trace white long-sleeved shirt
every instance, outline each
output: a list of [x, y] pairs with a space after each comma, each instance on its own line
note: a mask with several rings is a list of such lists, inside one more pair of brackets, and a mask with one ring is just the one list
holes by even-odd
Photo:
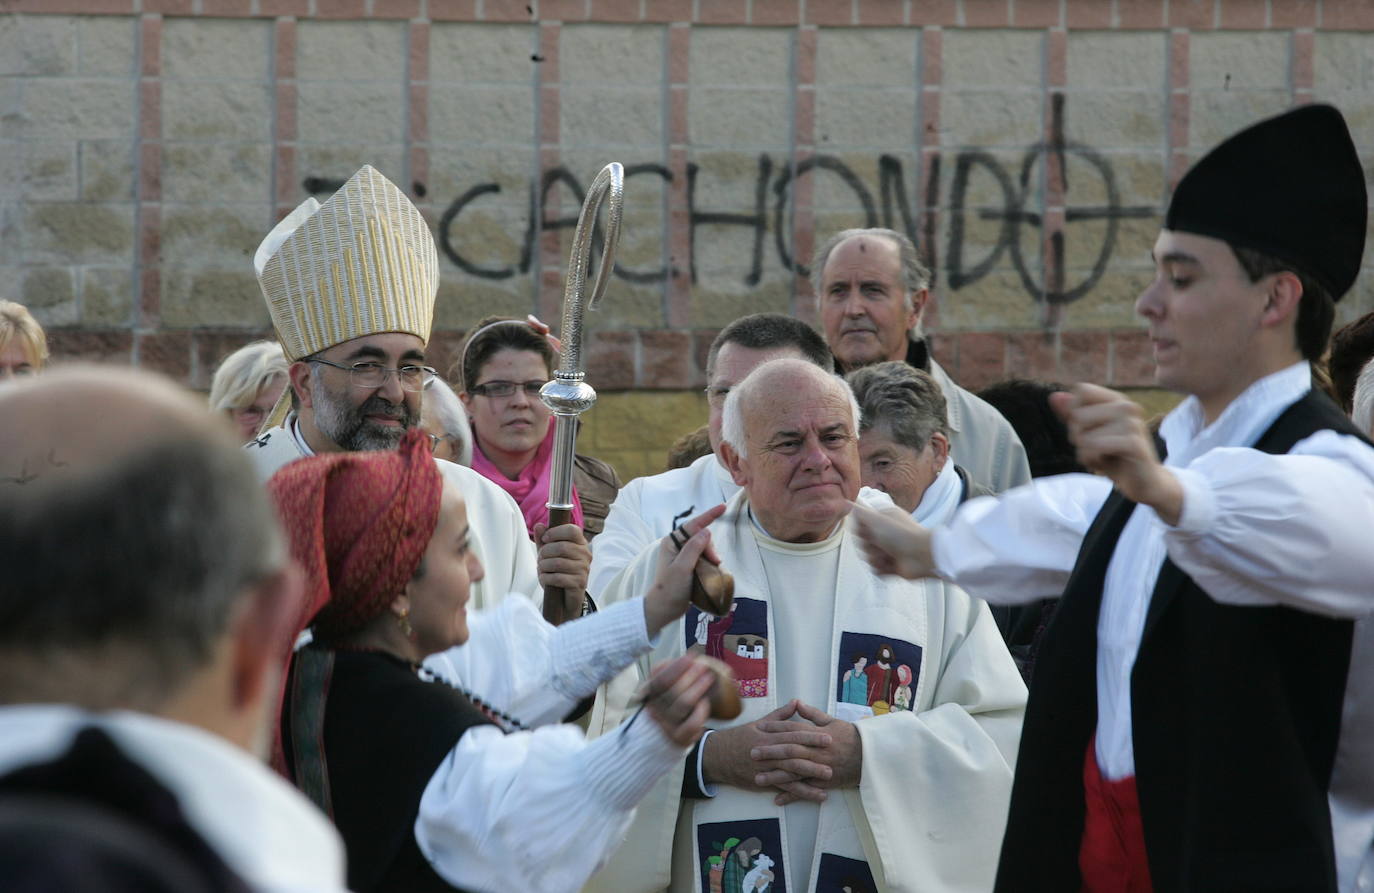
[[[437, 768], [422, 795], [414, 831], [418, 846], [437, 873], [457, 887], [477, 891], [565, 891], [578, 889], [606, 859], [630, 823], [635, 805], [662, 775], [679, 764], [686, 750], [671, 742], [647, 716], [627, 728], [588, 742], [578, 727], [558, 724], [507, 734], [493, 725], [469, 729]], [[496, 609], [474, 616], [468, 646], [434, 655], [426, 667], [527, 725], [553, 722], [650, 647], [642, 600], [626, 601], [555, 628], [547, 623], [527, 598], [506, 598]]]
[[[1304, 361], [1256, 381], [1205, 428], [1200, 403], [1190, 396], [1166, 418], [1159, 431], [1169, 449], [1165, 463], [1183, 486], [1185, 503], [1177, 526], [1168, 526], [1149, 507], [1137, 506], [1123, 530], [1107, 570], [1098, 627], [1096, 757], [1104, 775], [1113, 780], [1133, 775], [1130, 679], [1153, 589], [1166, 556], [1219, 602], [1236, 605], [1283, 605], [1330, 616], [1358, 619], [1331, 795], [1341, 889], [1374, 882], [1374, 762], [1366, 756], [1374, 730], [1374, 479], [1374, 450], [1355, 438], [1324, 430], [1300, 442], [1286, 455], [1271, 455], [1249, 448], [1287, 407], [1310, 390], [1310, 368]], [[995, 499], [983, 498], [964, 504], [948, 527], [934, 531], [932, 546], [939, 575], [990, 601], [1007, 603], [1059, 596], [1070, 576], [1084, 535], [1112, 489], [1109, 479], [1087, 475], [1065, 475], [1039, 480]]]

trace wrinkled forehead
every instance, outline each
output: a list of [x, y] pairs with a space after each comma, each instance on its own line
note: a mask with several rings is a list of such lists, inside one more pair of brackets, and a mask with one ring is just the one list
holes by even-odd
[[797, 382], [791, 387], [761, 392], [755, 395], [754, 404], [746, 414], [745, 431], [752, 440], [767, 440], [784, 433], [826, 432], [838, 429], [850, 434], [856, 433], [850, 400], [837, 388], [820, 387], [817, 382]]

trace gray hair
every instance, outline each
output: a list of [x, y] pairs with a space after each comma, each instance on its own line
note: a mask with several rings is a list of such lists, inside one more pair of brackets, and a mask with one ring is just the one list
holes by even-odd
[[845, 397], [850, 407], [853, 423], [856, 433], [862, 420], [861, 411], [852, 391], [840, 377], [820, 369], [807, 361], [790, 358], [779, 358], [764, 363], [757, 367], [738, 385], [732, 388], [726, 398], [722, 413], [721, 442], [728, 443], [741, 458], [747, 458], [746, 433], [743, 404], [751, 397], [765, 371], [771, 371], [782, 364], [792, 364], [799, 378], [809, 378]]
[[859, 369], [849, 374], [846, 379], [863, 411], [862, 432], [883, 424], [894, 441], [917, 451], [923, 450], [937, 431], [949, 437], [946, 400], [938, 384], [928, 373], [898, 361], [888, 361]]
[[[161, 435], [112, 457], [90, 450], [65, 452], [61, 438], [47, 454], [47, 464], [26, 481], [0, 480], [0, 653], [9, 667], [33, 672], [0, 673], [0, 702], [26, 699], [56, 691], [75, 702], [106, 701], [135, 709], [155, 709], [212, 660], [248, 590], [286, 566], [285, 548], [274, 512], [246, 454], [207, 418], [203, 429], [174, 416]], [[128, 378], [128, 385], [148, 391], [171, 391], [171, 385], [146, 373], [101, 369], [99, 376]], [[53, 395], [60, 402], [72, 381], [51, 376]], [[24, 424], [24, 409], [11, 409], [10, 423]], [[200, 412], [195, 402], [177, 393], [189, 413]]]
[[209, 404], [212, 410], [225, 411], [242, 408], [250, 404], [262, 388], [278, 376], [286, 379], [288, 367], [282, 347], [276, 342], [260, 340], [248, 344], [225, 357], [214, 374], [209, 397]]
[[826, 240], [815, 252], [810, 269], [811, 283], [818, 302], [822, 297], [822, 273], [832, 251], [841, 243], [852, 237], [863, 236], [888, 239], [897, 245], [903, 283], [906, 290], [906, 307], [912, 307], [912, 294], [928, 287], [931, 280], [931, 272], [921, 260], [914, 244], [906, 235], [888, 228], [852, 228], [838, 232]]
[[446, 434], [457, 442], [459, 463], [465, 466], [471, 466], [473, 453], [473, 438], [466, 411], [458, 397], [446, 381], [436, 376], [425, 387], [422, 402], [422, 418], [434, 419]]
[[1374, 437], [1374, 360], [1370, 360], [1361, 370], [1356, 380], [1352, 402], [1352, 419], [1361, 432], [1367, 436]]

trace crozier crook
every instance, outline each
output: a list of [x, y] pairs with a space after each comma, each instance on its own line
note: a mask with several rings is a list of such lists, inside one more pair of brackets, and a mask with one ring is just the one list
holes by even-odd
[[[601, 170], [590, 186], [580, 212], [572, 244], [563, 302], [560, 335], [562, 343], [561, 362], [554, 376], [541, 390], [541, 398], [554, 414], [556, 426], [549, 495], [549, 527], [570, 523], [572, 516], [572, 476], [579, 415], [595, 404], [596, 392], [585, 380], [582, 357], [583, 310], [595, 308], [606, 287], [612, 272], [622, 216], [624, 170], [621, 164], [612, 162]], [[609, 198], [604, 245], [590, 297], [584, 301], [588, 270], [591, 260], [593, 231], [602, 203]], [[568, 619], [563, 589], [549, 585], [544, 591], [543, 614], [549, 622], [556, 625]]]

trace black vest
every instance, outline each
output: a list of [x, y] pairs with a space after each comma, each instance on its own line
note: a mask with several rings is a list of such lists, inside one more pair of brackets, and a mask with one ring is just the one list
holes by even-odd
[[[1216, 603], [1170, 560], [1164, 562], [1153, 592], [1131, 681], [1134, 759], [1148, 856], [1155, 891], [1335, 891], [1336, 879], [1327, 791], [1335, 759], [1354, 623], [1281, 607], [1238, 607]], [[996, 890], [1077, 891], [1081, 884], [1077, 862], [1084, 822], [1083, 760], [1097, 725], [1096, 664], [1098, 615], [1108, 563], [1135, 504], [1114, 491], [1090, 527], [1056, 615], [1044, 635], [1029, 696]], [[1277, 455], [1318, 430], [1358, 433], [1333, 402], [1315, 390], [1286, 409], [1254, 446]], [[1312, 555], [1314, 571], [1325, 557]]]
[[[436, 769], [468, 729], [490, 721], [462, 694], [443, 683], [421, 681], [410, 666], [396, 658], [373, 652], [334, 652], [312, 647], [301, 650], [292, 662], [287, 689], [290, 699], [283, 713], [283, 740], [293, 781], [331, 816], [345, 842], [349, 889], [365, 893], [449, 893], [456, 889], [436, 874], [418, 848], [413, 831], [421, 796]], [[302, 718], [303, 699], [297, 696], [301, 682], [316, 691], [326, 690], [321, 741], [308, 740], [304, 726], [320, 724]], [[327, 678], [306, 678], [326, 666]], [[317, 777], [320, 767], [327, 766], [327, 778]]]

